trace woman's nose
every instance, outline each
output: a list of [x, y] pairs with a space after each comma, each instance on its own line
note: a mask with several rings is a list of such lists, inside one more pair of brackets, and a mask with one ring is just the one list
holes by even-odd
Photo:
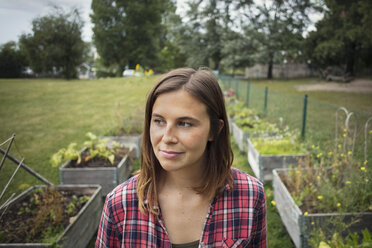
[[167, 125], [167, 126], [164, 132], [163, 137], [163, 142], [166, 143], [177, 143], [178, 139], [173, 126], [171, 125]]

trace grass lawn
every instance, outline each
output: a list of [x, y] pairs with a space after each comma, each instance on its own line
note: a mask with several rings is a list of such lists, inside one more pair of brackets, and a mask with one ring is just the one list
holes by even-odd
[[[120, 78], [89, 80], [74, 80], [68, 81], [53, 79], [40, 79], [0, 80], [0, 143], [10, 137], [13, 133], [17, 134], [10, 153], [20, 160], [24, 156], [25, 163], [46, 178], [55, 184], [59, 183], [58, 169], [51, 166], [49, 160], [51, 155], [72, 142], [77, 142], [80, 146], [86, 138], [85, 134], [90, 131], [98, 135], [102, 135], [110, 133], [117, 127], [122, 124], [123, 119], [130, 119], [137, 118], [139, 112], [142, 117], [147, 93], [155, 82], [157, 78]], [[33, 177], [20, 170], [10, 187], [12, 191], [37, 182]], [[0, 189], [3, 187], [16, 165], [7, 161], [0, 174]]]
[[326, 81], [315, 78], [307, 78], [305, 79], [277, 80], [251, 80], [250, 82], [255, 85], [265, 87], [267, 86], [269, 90], [297, 95], [300, 96], [308, 95], [309, 99], [313, 99], [321, 101], [332, 104], [343, 106], [350, 110], [364, 111], [372, 114], [372, 93], [353, 93], [330, 91], [298, 91], [296, 86], [301, 85], [308, 85], [324, 83]]

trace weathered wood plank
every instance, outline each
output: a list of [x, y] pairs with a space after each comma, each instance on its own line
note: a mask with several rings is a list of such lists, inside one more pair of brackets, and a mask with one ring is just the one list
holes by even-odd
[[280, 168], [288, 168], [290, 165], [297, 166], [298, 162], [308, 156], [307, 154], [293, 154], [285, 155], [287, 154], [279, 155], [262, 155], [257, 151], [249, 138], [247, 140], [248, 151], [247, 154], [249, 163], [255, 175], [259, 180], [264, 181], [269, 181], [273, 179], [273, 175], [272, 173], [273, 169]]

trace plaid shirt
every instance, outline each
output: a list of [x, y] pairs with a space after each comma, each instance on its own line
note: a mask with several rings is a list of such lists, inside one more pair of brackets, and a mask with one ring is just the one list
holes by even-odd
[[[266, 247], [266, 206], [264, 190], [262, 183], [247, 174], [236, 169], [232, 169], [235, 184], [232, 191], [227, 184], [222, 195], [212, 200], [200, 240], [199, 247]], [[95, 247], [172, 247], [161, 214], [157, 215], [150, 214], [146, 215], [142, 214], [138, 207], [138, 201], [136, 190], [137, 176], [135, 176], [125, 182], [117, 187], [107, 196], [102, 215]]]

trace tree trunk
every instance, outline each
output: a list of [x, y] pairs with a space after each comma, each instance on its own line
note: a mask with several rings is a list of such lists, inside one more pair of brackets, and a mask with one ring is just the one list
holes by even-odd
[[349, 76], [354, 76], [354, 67], [356, 52], [356, 44], [354, 42], [349, 45], [346, 60], [346, 67], [345, 74]]
[[273, 77], [273, 55], [270, 54], [269, 56], [271, 57], [269, 57], [268, 70], [267, 77], [268, 79], [272, 79]]

